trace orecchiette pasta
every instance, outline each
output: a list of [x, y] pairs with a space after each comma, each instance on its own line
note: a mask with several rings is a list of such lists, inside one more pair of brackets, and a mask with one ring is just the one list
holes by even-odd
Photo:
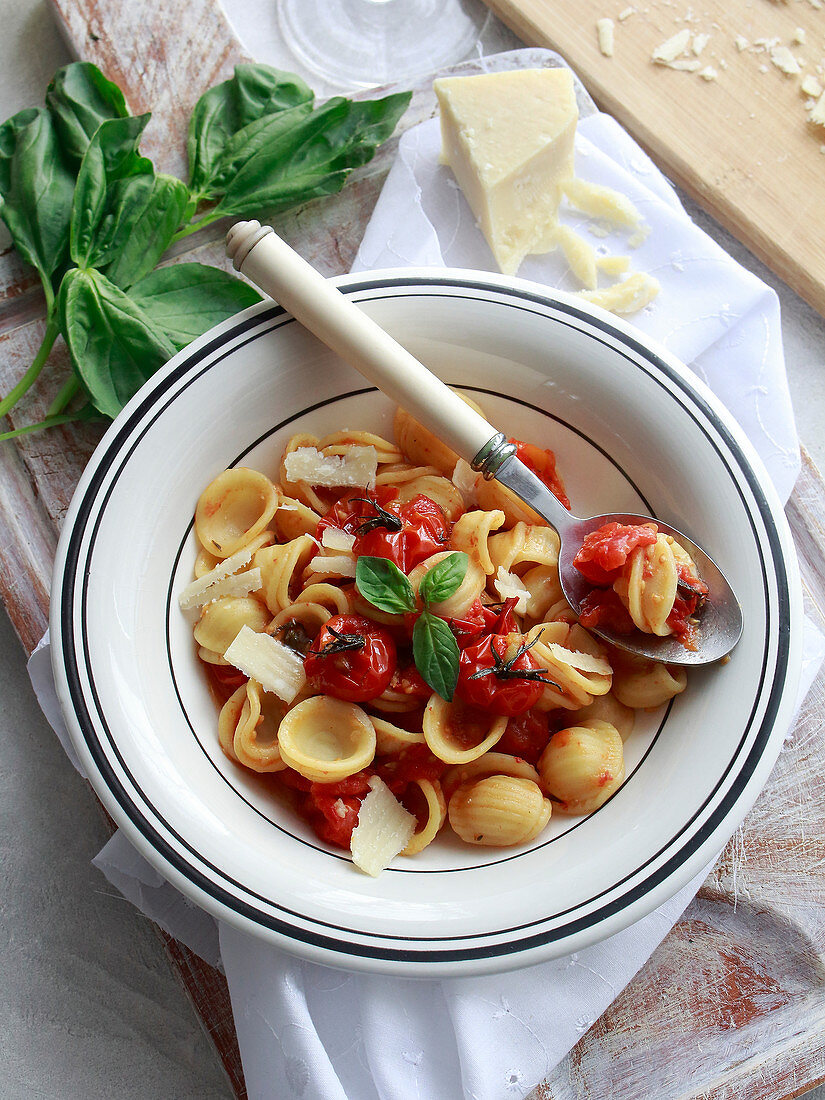
[[[558, 535], [503, 487], [481, 478], [406, 412], [397, 410], [394, 442], [365, 431], [341, 430], [322, 436], [296, 434], [285, 444], [278, 481], [248, 468], [229, 469], [209, 483], [198, 502], [194, 525], [199, 545], [192, 582], [181, 594], [181, 607], [192, 613], [196, 648], [219, 704], [218, 745], [232, 766], [269, 774], [266, 781], [289, 790], [289, 804], [325, 843], [349, 850], [363, 801], [378, 788], [404, 821], [401, 856], [417, 855], [447, 827], [468, 844], [498, 847], [530, 844], [548, 824], [553, 806], [563, 815], [593, 813], [620, 787], [624, 776], [623, 742], [632, 734], [636, 710], [658, 707], [686, 688], [685, 671], [630, 657], [587, 633], [610, 600], [636, 629], [662, 635], [682, 630], [703, 599], [701, 582], [684, 548], [654, 528], [631, 529], [627, 552], [611, 574], [611, 534], [582, 550], [583, 570], [599, 594], [580, 622], [561, 594]], [[568, 502], [551, 452], [515, 440], [519, 455], [567, 507]], [[354, 856], [371, 847], [362, 823]], [[373, 801], [362, 817], [373, 821]]]

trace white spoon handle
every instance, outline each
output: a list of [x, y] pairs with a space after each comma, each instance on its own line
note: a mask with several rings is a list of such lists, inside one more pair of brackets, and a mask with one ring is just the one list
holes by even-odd
[[[311, 332], [470, 463], [497, 432], [485, 419], [469, 407], [451, 390], [274, 233], [272, 229], [252, 221], [237, 223], [227, 234], [227, 252], [235, 267], [267, 294], [274, 298]], [[421, 329], [426, 329], [426, 299], [421, 299]]]

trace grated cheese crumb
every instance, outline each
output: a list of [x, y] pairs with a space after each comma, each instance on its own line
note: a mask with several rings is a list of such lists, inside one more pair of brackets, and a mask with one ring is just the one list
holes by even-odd
[[825, 126], [825, 93], [822, 94], [809, 115], [809, 121], [818, 125]]
[[685, 52], [691, 40], [691, 33], [689, 29], [683, 29], [655, 48], [651, 56], [652, 62], [663, 64], [669, 64]]
[[595, 289], [597, 285], [596, 254], [592, 246], [567, 226], [559, 226], [557, 238], [571, 271], [586, 289]]
[[695, 35], [692, 42], [692, 51], [695, 56], [699, 57], [707, 45], [710, 39], [710, 35], [705, 33]]
[[614, 277], [624, 274], [630, 269], [630, 257], [619, 255], [605, 255], [597, 259], [597, 268], [605, 274]]
[[800, 86], [800, 90], [802, 94], [818, 99], [822, 94], [823, 90], [822, 86], [816, 78], [812, 74], [808, 74], [803, 79]]
[[626, 314], [634, 312], [649, 304], [657, 295], [661, 288], [658, 281], [645, 273], [637, 272], [613, 286], [595, 291], [579, 291], [579, 296], [592, 303], [617, 314]]
[[792, 38], [792, 43], [796, 45], [804, 45], [806, 42], [806, 33], [805, 29], [801, 27], [797, 27], [794, 32]]
[[623, 11], [619, 13], [617, 18], [622, 23], [636, 13], [636, 8], [631, 6], [627, 6]]
[[800, 66], [790, 50], [787, 46], [775, 46], [771, 51], [770, 55], [772, 63], [784, 73], [788, 75], [798, 75], [801, 71]]
[[718, 76], [717, 70], [711, 66], [707, 66], [699, 72], [699, 76], [706, 81], [715, 81]]
[[576, 209], [590, 216], [603, 219], [615, 225], [636, 228], [641, 224], [641, 216], [631, 201], [623, 194], [603, 185], [594, 184], [575, 177], [562, 184], [563, 190], [569, 201]]
[[742, 52], [748, 47], [749, 43], [748, 39], [741, 35], [737, 35], [735, 39], [735, 45], [738, 51]]

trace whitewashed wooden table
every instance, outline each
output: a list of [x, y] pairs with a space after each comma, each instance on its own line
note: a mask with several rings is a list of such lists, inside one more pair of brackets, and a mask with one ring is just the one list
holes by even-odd
[[[815, 686], [765, 791], [690, 908], [641, 972], [535, 1094], [544, 1100], [659, 1097], [768, 1099], [797, 1095], [825, 1079], [825, 818], [821, 808], [825, 771], [825, 674]], [[143, 147], [161, 170], [184, 174], [185, 125], [193, 102], [205, 88], [230, 75], [233, 64], [248, 59], [214, 0], [168, 0], [156, 14], [118, 0], [50, 0], [75, 55], [94, 61], [124, 88], [133, 111], [155, 110]], [[47, 623], [49, 580], [57, 535], [77, 480], [101, 433], [96, 427], [74, 426], [0, 446], [0, 592], [26, 652], [37, 643]], [[395, 149], [391, 142], [339, 195], [281, 217], [277, 229], [327, 275], [348, 270]], [[34, 278], [10, 252], [0, 255], [0, 393], [19, 377], [38, 345], [43, 327], [43, 303]], [[217, 1050], [237, 1096], [246, 1094], [224, 978], [174, 940], [163, 937], [170, 964], [184, 985]], [[801, 479], [787, 509], [800, 552], [808, 613], [825, 626], [825, 483], [806, 455]], [[224, 265], [220, 226], [186, 242], [185, 258]], [[435, 113], [429, 79], [420, 85], [401, 127], [407, 128]], [[53, 393], [45, 386], [20, 409], [21, 423], [44, 413]], [[58, 350], [49, 384], [57, 391], [69, 367]]]

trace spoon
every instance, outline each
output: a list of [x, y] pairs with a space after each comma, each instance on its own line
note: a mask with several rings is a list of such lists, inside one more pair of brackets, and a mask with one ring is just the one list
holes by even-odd
[[683, 533], [651, 517], [616, 513], [581, 519], [570, 514], [541, 480], [516, 457], [514, 446], [370, 318], [275, 234], [273, 229], [254, 220], [236, 223], [227, 233], [226, 250], [235, 268], [288, 310], [305, 327], [454, 450], [487, 479], [495, 477], [544, 518], [556, 530], [560, 538], [559, 573], [563, 594], [577, 615], [584, 597], [593, 588], [572, 563], [586, 535], [610, 522], [639, 524], [654, 521], [660, 531], [673, 536], [689, 553], [709, 591], [700, 619], [698, 649], [688, 650], [672, 636], [660, 637], [638, 631], [621, 635], [605, 627], [589, 628], [613, 645], [641, 657], [678, 665], [702, 665], [721, 659], [735, 646], [742, 632], [742, 611], [729, 583], [710, 557]]

